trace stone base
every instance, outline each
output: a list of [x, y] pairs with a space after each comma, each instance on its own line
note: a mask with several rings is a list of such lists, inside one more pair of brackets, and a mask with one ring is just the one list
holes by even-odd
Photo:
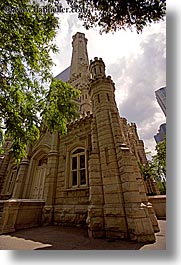
[[166, 220], [166, 195], [158, 195], [156, 196], [148, 196], [148, 200], [152, 205], [153, 209], [154, 207], [155, 214], [158, 220], [159, 219]]
[[136, 241], [142, 243], [154, 243], [156, 240], [156, 238], [154, 234], [150, 234], [152, 235], [140, 235], [136, 236]]
[[155, 233], [160, 232], [160, 231], [157, 219], [155, 213], [154, 209], [153, 208], [151, 203], [149, 201], [147, 204], [147, 207], [150, 219], [152, 223], [153, 229]]
[[110, 231], [112, 230], [108, 231], [110, 230], [106, 231], [106, 238], [111, 239], [128, 239], [128, 237], [127, 233], [116, 231]]
[[4, 201], [4, 207], [2, 216], [1, 233], [8, 233], [16, 231], [16, 230], [38, 226], [41, 224], [41, 220], [42, 210], [44, 203], [45, 202], [41, 200], [21, 199], [12, 199]]
[[53, 212], [53, 206], [44, 206], [42, 213], [42, 224], [44, 225], [48, 225], [52, 224]]
[[105, 238], [105, 231], [103, 230], [95, 231], [97, 230], [91, 231], [93, 230], [88, 229], [88, 236], [91, 238]]

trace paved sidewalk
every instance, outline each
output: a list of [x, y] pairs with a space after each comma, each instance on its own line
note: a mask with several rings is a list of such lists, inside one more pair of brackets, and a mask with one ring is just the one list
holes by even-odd
[[166, 250], [166, 221], [159, 220], [159, 224], [160, 228], [160, 232], [156, 234], [156, 242], [152, 244], [145, 245], [141, 243], [137, 243], [123, 240], [94, 239], [88, 238], [87, 234], [87, 230], [82, 228], [68, 227], [55, 226], [41, 227], [32, 228], [15, 232], [10, 234], [4, 235], [0, 235], [0, 249], [3, 250]]

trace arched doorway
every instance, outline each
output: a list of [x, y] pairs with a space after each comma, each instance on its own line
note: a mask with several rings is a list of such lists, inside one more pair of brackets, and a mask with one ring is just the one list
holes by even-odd
[[34, 171], [32, 183], [31, 187], [30, 198], [35, 199], [43, 199], [44, 188], [45, 180], [47, 165], [47, 157], [44, 157], [37, 161], [36, 160], [36, 165]]

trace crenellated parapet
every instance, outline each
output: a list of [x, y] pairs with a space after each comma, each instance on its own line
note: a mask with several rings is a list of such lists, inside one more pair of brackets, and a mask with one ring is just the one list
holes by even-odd
[[90, 125], [91, 122], [93, 118], [93, 114], [89, 113], [91, 112], [87, 112], [82, 114], [81, 114], [79, 119], [77, 119], [73, 121], [67, 125], [68, 131], [68, 133], [71, 133], [71, 131], [78, 127], [81, 127], [86, 125]]

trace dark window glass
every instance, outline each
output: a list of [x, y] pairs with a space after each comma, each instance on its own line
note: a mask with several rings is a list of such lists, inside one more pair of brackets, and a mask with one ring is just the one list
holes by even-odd
[[85, 151], [83, 150], [85, 149], [79, 148], [77, 149], [73, 152], [73, 154], [77, 154]]
[[100, 103], [100, 95], [98, 93], [98, 103]]
[[80, 169], [85, 168], [85, 155], [80, 155]]
[[86, 164], [85, 149], [81, 148], [78, 148], [73, 152], [71, 168], [72, 174], [71, 172], [72, 178], [72, 186], [80, 187], [82, 185], [86, 185]]
[[86, 174], [85, 169], [81, 169], [80, 172], [80, 185], [85, 185], [86, 183]]
[[72, 170], [78, 169], [77, 168], [77, 157], [72, 157]]
[[72, 185], [75, 186], [77, 185], [77, 171], [72, 171]]

